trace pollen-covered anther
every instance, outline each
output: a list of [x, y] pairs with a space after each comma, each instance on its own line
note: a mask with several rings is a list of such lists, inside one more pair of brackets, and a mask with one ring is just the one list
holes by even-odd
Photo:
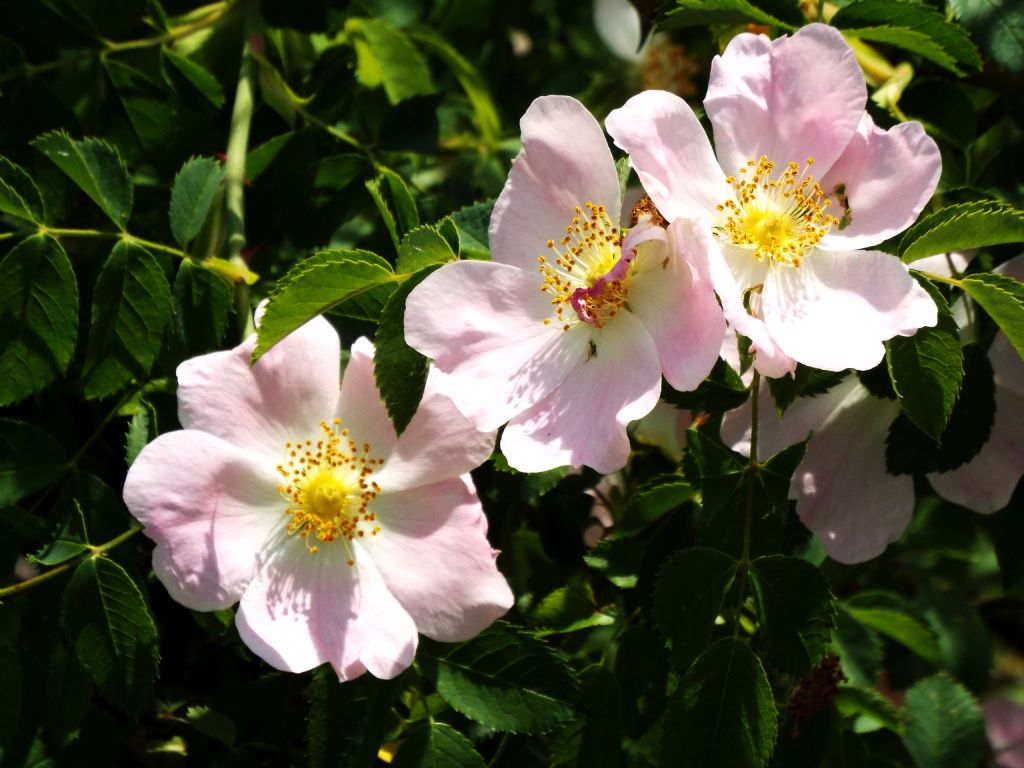
[[796, 162], [790, 162], [780, 173], [776, 173], [776, 165], [763, 155], [759, 161], [748, 161], [745, 167], [739, 169], [737, 176], [730, 176], [725, 179], [734, 189], [734, 197], [716, 206], [723, 220], [714, 230], [715, 237], [728, 239], [732, 244], [751, 251], [758, 262], [768, 257], [773, 263], [799, 267], [803, 259], [840, 220], [826, 212], [831, 202], [820, 185], [809, 172], [814, 163], [813, 158], [808, 158], [803, 168]]
[[320, 425], [323, 439], [286, 442], [285, 449], [290, 461], [277, 465], [277, 472], [285, 482], [277, 488], [286, 501], [287, 532], [301, 537], [311, 555], [320, 551], [317, 542], [341, 541], [346, 550], [348, 565], [354, 565], [354, 556], [348, 542], [369, 535], [374, 536], [379, 533], [380, 527], [365, 525], [376, 520], [376, 515], [368, 510], [369, 505], [381, 492], [380, 485], [367, 479], [384, 461], [372, 457], [369, 443], [357, 444], [342, 427], [339, 418], [329, 423], [323, 420]]
[[599, 328], [622, 309], [627, 299], [627, 281], [630, 263], [625, 264], [626, 269], [615, 269], [622, 260], [622, 233], [611, 221], [604, 206], [588, 202], [575, 208], [575, 214], [560, 240], [548, 239], [546, 245], [553, 255], [537, 257], [538, 268], [544, 278], [540, 289], [550, 294], [554, 315], [544, 320], [545, 324], [557, 323], [565, 332], [581, 321]]

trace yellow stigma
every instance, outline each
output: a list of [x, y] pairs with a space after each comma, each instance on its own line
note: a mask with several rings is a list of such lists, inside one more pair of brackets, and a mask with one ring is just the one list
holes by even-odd
[[768, 257], [773, 263], [799, 267], [803, 259], [839, 220], [825, 212], [832, 202], [809, 172], [814, 158], [808, 158], [803, 169], [795, 162], [790, 162], [780, 176], [775, 173], [775, 164], [763, 155], [758, 162], [748, 161], [746, 167], [739, 169], [738, 177], [729, 177], [725, 180], [734, 187], [735, 197], [717, 206], [718, 211], [724, 216], [724, 221], [714, 228], [715, 237], [728, 239], [732, 244], [751, 251], [758, 262]]
[[589, 324], [600, 328], [625, 305], [627, 296], [626, 279], [609, 279], [600, 285], [596, 295], [583, 295], [579, 290], [591, 289], [616, 266], [621, 256], [622, 232], [610, 221], [605, 206], [587, 202], [582, 206], [576, 206], [574, 215], [560, 240], [547, 240], [547, 247], [553, 252], [553, 256], [537, 256], [538, 268], [543, 276], [542, 290], [550, 294], [555, 317], [545, 319], [545, 324], [555, 323], [567, 331], [586, 317]]
[[285, 513], [290, 519], [287, 525], [288, 533], [299, 536], [311, 554], [319, 552], [318, 542], [341, 541], [346, 551], [348, 565], [355, 565], [349, 542], [367, 535], [376, 536], [381, 529], [376, 524], [376, 515], [368, 507], [381, 490], [378, 484], [370, 479], [374, 469], [383, 463], [382, 459], [370, 458], [370, 444], [358, 445], [341, 426], [341, 419], [334, 419], [332, 423], [320, 422], [320, 438], [285, 442], [286, 460], [276, 468], [284, 483], [277, 488], [287, 502]]

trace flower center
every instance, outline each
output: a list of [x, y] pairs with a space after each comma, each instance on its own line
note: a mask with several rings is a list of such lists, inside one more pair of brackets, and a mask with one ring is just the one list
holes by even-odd
[[320, 422], [321, 439], [285, 442], [287, 460], [276, 468], [283, 481], [277, 488], [287, 502], [285, 513], [290, 519], [287, 525], [288, 532], [303, 539], [310, 553], [317, 554], [319, 547], [315, 542], [342, 541], [348, 556], [348, 565], [354, 565], [353, 554], [348, 542], [366, 535], [376, 536], [381, 528], [375, 524], [376, 516], [369, 508], [369, 504], [381, 491], [378, 484], [370, 479], [375, 467], [383, 464], [383, 460], [371, 458], [369, 444], [358, 445], [341, 426], [341, 419], [334, 419], [332, 423]]
[[795, 162], [790, 162], [780, 174], [776, 174], [774, 163], [763, 155], [758, 162], [750, 160], [737, 177], [727, 177], [726, 181], [733, 186], [735, 197], [717, 206], [717, 210], [724, 215], [724, 221], [714, 228], [714, 236], [728, 238], [732, 244], [751, 251], [758, 262], [767, 258], [774, 263], [799, 267], [802, 260], [839, 220], [825, 212], [832, 202], [809, 172], [814, 158], [808, 158], [803, 169]]
[[[582, 207], [576, 206], [576, 214], [566, 229], [566, 234], [557, 242], [549, 239], [546, 246], [554, 252], [554, 258], [538, 255], [538, 268], [544, 278], [541, 290], [550, 293], [555, 316], [544, 320], [545, 324], [558, 323], [564, 332], [579, 321], [600, 328], [625, 305], [628, 293], [626, 283], [630, 274], [635, 252], [623, 256], [621, 247], [622, 239], [620, 230], [610, 221], [604, 206], [588, 202]], [[575, 318], [568, 314], [567, 307], [575, 313]]]

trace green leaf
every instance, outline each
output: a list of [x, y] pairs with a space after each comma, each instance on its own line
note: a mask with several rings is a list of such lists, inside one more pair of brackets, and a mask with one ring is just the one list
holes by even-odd
[[598, 665], [591, 665], [580, 672], [580, 679], [584, 716], [567, 725], [558, 736], [558, 742], [554, 745], [549, 765], [553, 768], [584, 766], [588, 768], [617, 768], [621, 763], [623, 734], [622, 697], [616, 678], [608, 668]]
[[694, 487], [677, 475], [669, 475], [648, 480], [631, 497], [621, 524], [616, 528], [621, 534], [642, 529], [659, 519], [667, 513], [693, 499], [698, 494]]
[[384, 259], [370, 252], [358, 250], [321, 251], [294, 266], [279, 282], [270, 296], [258, 330], [258, 341], [252, 356], [253, 362], [288, 334], [318, 315], [332, 310], [378, 287], [395, 284], [396, 278], [391, 267]]
[[451, 215], [459, 233], [461, 248], [460, 256], [465, 259], [490, 260], [490, 250], [488, 233], [490, 218], [494, 205], [495, 200], [487, 200], [460, 209]]
[[11, 506], [17, 501], [37, 492], [59, 478], [68, 467], [68, 461], [59, 442], [38, 427], [11, 419], [0, 419], [0, 509]]
[[620, 589], [630, 589], [636, 587], [638, 580], [638, 574], [646, 549], [645, 543], [636, 536], [623, 537], [613, 534], [604, 538], [592, 549], [584, 554], [583, 558], [587, 566], [598, 572]]
[[173, 305], [166, 275], [158, 259], [142, 247], [129, 241], [120, 241], [114, 247], [99, 275], [93, 296], [90, 331], [82, 379], [85, 396], [90, 399], [108, 396], [132, 380], [144, 378], [154, 363], [162, 345], [164, 332], [172, 319]]
[[351, 37], [357, 57], [356, 77], [364, 85], [373, 89], [383, 85], [389, 101], [393, 105], [413, 96], [432, 94], [435, 90], [426, 61], [403, 33], [381, 19], [351, 18], [346, 21], [345, 30]]
[[105, 697], [120, 708], [130, 713], [138, 713], [149, 699], [159, 660], [156, 628], [141, 592], [121, 566], [105, 557], [91, 557], [84, 560], [76, 569], [65, 591], [63, 611], [63, 626], [77, 657]]
[[798, 364], [796, 370], [792, 376], [784, 376], [767, 380], [777, 410], [780, 416], [800, 397], [814, 397], [827, 392], [836, 385], [846, 376], [846, 372], [832, 372], [811, 368], [802, 364]]
[[197, 731], [221, 743], [230, 748], [234, 745], [236, 733], [235, 726], [231, 719], [221, 713], [204, 706], [192, 706], [187, 709], [186, 716], [188, 720]]
[[881, 727], [900, 735], [903, 733], [903, 723], [898, 712], [891, 702], [875, 689], [855, 686], [841, 686], [835, 701], [838, 710], [843, 716], [859, 718], [852, 724], [856, 731], [863, 732]]
[[192, 157], [184, 164], [175, 177], [172, 188], [169, 212], [171, 231], [179, 245], [184, 248], [198, 235], [211, 209], [224, 176], [223, 166], [215, 159], [203, 157]]
[[306, 732], [308, 768], [332, 768], [336, 766], [370, 766], [374, 764], [381, 744], [384, 740], [389, 724], [388, 716], [392, 704], [402, 687], [402, 676], [389, 680], [380, 680], [368, 674], [342, 684], [329, 665], [322, 665], [313, 674], [310, 689], [310, 706]]
[[168, 61], [215, 107], [219, 109], [224, 106], [226, 100], [223, 88], [215, 76], [202, 66], [182, 55], [165, 46], [161, 50], [162, 55]]
[[412, 197], [404, 180], [396, 173], [381, 165], [377, 178], [366, 181], [366, 187], [374, 201], [383, 219], [397, 251], [400, 247], [400, 241], [403, 235], [419, 226], [419, 218], [415, 202]]
[[663, 24], [665, 28], [692, 26], [705, 26], [713, 24], [743, 24], [752, 23], [772, 25], [785, 30], [794, 29], [793, 25], [775, 17], [770, 13], [745, 0], [675, 0], [675, 4], [667, 7]]
[[739, 376], [728, 363], [719, 358], [705, 379], [696, 389], [689, 392], [678, 392], [663, 381], [661, 398], [678, 407], [698, 412], [722, 412], [737, 408], [744, 403], [749, 395], [748, 389]]
[[962, 589], [953, 584], [946, 584], [940, 589], [936, 583], [921, 584], [919, 602], [924, 616], [934, 631], [943, 657], [945, 669], [970, 688], [977, 691], [983, 691], [988, 683], [993, 656], [990, 632], [972, 598]]
[[777, 737], [776, 711], [770, 686], [761, 663], [746, 643], [736, 638], [725, 638], [715, 643], [697, 659], [679, 683], [666, 714], [663, 745], [662, 765], [685, 765], [694, 768], [761, 768], [767, 764]]
[[899, 243], [898, 254], [905, 263], [928, 256], [961, 250], [1024, 241], [1024, 212], [1000, 202], [989, 200], [983, 200], [948, 206], [936, 211], [921, 219], [905, 232]]
[[1024, 284], [1007, 276], [992, 274], [974, 274], [963, 279], [962, 287], [989, 315], [1006, 335], [1019, 354], [1024, 358]]
[[42, 223], [45, 218], [45, 209], [40, 191], [31, 177], [24, 169], [0, 155], [0, 211], [37, 224]]
[[1012, 0], [949, 0], [949, 7], [955, 16], [968, 30], [986, 55], [1004, 68], [1019, 76], [1024, 72], [1024, 6]]
[[822, 659], [835, 619], [835, 611], [828, 583], [818, 568], [799, 558], [774, 555], [755, 559], [750, 566], [751, 579], [754, 585], [759, 615], [759, 636], [765, 648], [765, 657], [769, 664], [788, 674], [801, 675], [808, 673]]
[[977, 765], [985, 749], [986, 741], [983, 717], [979, 705], [961, 685], [945, 675], [938, 675], [916, 683], [907, 693], [904, 708], [906, 724], [903, 742], [918, 768], [958, 768]]
[[959, 76], [979, 71], [982, 63], [977, 50], [966, 33], [957, 26], [946, 21], [944, 16], [922, 4], [900, 0], [855, 0], [838, 10], [830, 22], [847, 36], [890, 45], [913, 51]]
[[846, 601], [843, 606], [848, 614], [863, 625], [885, 636], [909, 649], [925, 661], [937, 667], [941, 663], [941, 653], [934, 633], [916, 616], [910, 610], [905, 601], [897, 595], [881, 592], [861, 592]]
[[731, 557], [721, 552], [704, 548], [690, 548], [679, 552], [666, 562], [659, 573], [654, 593], [654, 616], [662, 633], [671, 644], [671, 661], [678, 671], [684, 671], [709, 645], [716, 618], [719, 614], [736, 572], [737, 562]]
[[127, 467], [131, 465], [145, 446], [150, 442], [155, 439], [158, 433], [156, 409], [145, 398], [138, 398], [136, 409], [131, 416], [126, 434], [125, 449], [125, 459]]
[[839, 655], [843, 671], [852, 683], [863, 686], [872, 686], [883, 661], [884, 651], [882, 639], [879, 635], [859, 622], [849, 614], [841, 604], [836, 604], [835, 628], [832, 634], [832, 641]]
[[598, 611], [596, 606], [593, 592], [589, 584], [577, 579], [573, 579], [566, 585], [558, 588], [546, 595], [537, 605], [533, 613], [533, 619], [543, 628], [534, 634], [539, 637], [555, 634], [564, 634], [596, 626], [604, 626], [614, 623], [614, 617]]
[[938, 309], [938, 321], [936, 326], [921, 328], [912, 336], [897, 336], [886, 343], [886, 362], [894, 390], [899, 398], [903, 413], [925, 434], [939, 442], [948, 422], [959, 394], [964, 375], [963, 360], [958, 327], [945, 299], [935, 286], [918, 274], [913, 275], [930, 295]]
[[65, 745], [76, 739], [89, 711], [92, 695], [92, 685], [89, 675], [70, 651], [63, 639], [58, 635], [53, 643], [47, 665], [45, 712], [45, 722], [48, 730], [58, 743]]
[[234, 313], [232, 286], [218, 274], [189, 259], [183, 259], [179, 267], [173, 288], [177, 326], [189, 352], [193, 354], [205, 353], [218, 347], [227, 327], [229, 317]]
[[396, 268], [398, 274], [413, 274], [426, 267], [455, 261], [459, 258], [438, 230], [430, 226], [421, 226], [409, 232], [402, 241], [399, 247]]
[[114, 58], [105, 57], [100, 60], [117, 91], [118, 96], [143, 147], [152, 151], [162, 148], [172, 135], [177, 122], [175, 103], [169, 96], [166, 88], [139, 69], [128, 65]]
[[434, 681], [437, 690], [452, 707], [466, 716], [494, 730], [518, 732], [544, 732], [573, 717], [578, 685], [571, 668], [542, 642], [499, 623], [478, 637], [461, 644], [449, 646], [422, 640], [418, 658], [424, 665], [426, 675]]
[[101, 208], [119, 229], [124, 230], [131, 212], [133, 200], [133, 186], [127, 167], [114, 147], [102, 140], [90, 138], [79, 141], [71, 139], [63, 130], [44, 134], [32, 141], [32, 145], [44, 154], [67, 175]]
[[38, 554], [31, 556], [30, 561], [48, 567], [60, 564], [80, 555], [88, 549], [88, 534], [83, 512], [77, 500], [73, 500], [56, 535]]
[[431, 722], [416, 731], [404, 742], [391, 764], [393, 768], [485, 768], [486, 764], [471, 742], [457, 730], [443, 723]]
[[38, 235], [23, 240], [0, 261], [0, 371], [0, 406], [8, 405], [46, 388], [52, 381], [65, 372], [75, 350], [78, 328], [78, 293], [76, 279], [70, 263], [61, 245], [51, 237]]
[[429, 369], [429, 360], [406, 343], [404, 328], [405, 309], [407, 297], [414, 288], [435, 270], [436, 266], [423, 269], [408, 279], [394, 292], [382, 311], [375, 339], [376, 352], [374, 360], [374, 370], [376, 384], [396, 432], [399, 436], [405, 429], [415, 414], [423, 395]]
[[624, 200], [626, 195], [627, 187], [632, 171], [632, 166], [629, 157], [622, 157], [615, 161], [616, 173], [619, 181], [620, 197], [620, 202]]

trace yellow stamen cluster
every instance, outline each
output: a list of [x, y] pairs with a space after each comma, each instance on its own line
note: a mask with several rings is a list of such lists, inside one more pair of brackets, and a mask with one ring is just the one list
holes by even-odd
[[[619, 229], [612, 224], [603, 205], [587, 202], [582, 206], [577, 206], [573, 217], [559, 241], [547, 240], [547, 246], [554, 254], [553, 259], [542, 255], [537, 257], [538, 269], [544, 277], [541, 290], [551, 294], [555, 317], [545, 319], [545, 324], [557, 323], [565, 331], [581, 319], [579, 310], [573, 308], [571, 301], [578, 288], [589, 289], [613, 268], [620, 257], [622, 237]], [[626, 302], [627, 289], [623, 280], [607, 281], [599, 295], [580, 296], [580, 306], [595, 327], [602, 327], [606, 320], [615, 316]]]
[[748, 160], [747, 167], [739, 169], [739, 176], [725, 179], [734, 189], [736, 197], [717, 206], [718, 211], [725, 216], [725, 222], [714, 229], [716, 237], [727, 237], [732, 244], [751, 250], [758, 261], [768, 258], [774, 263], [799, 267], [803, 258], [840, 221], [825, 211], [832, 203], [821, 187], [808, 172], [814, 161], [809, 157], [803, 170], [796, 162], [790, 162], [780, 176], [775, 176], [775, 164], [763, 155], [759, 161]]
[[349, 542], [367, 535], [376, 536], [381, 529], [376, 524], [376, 514], [369, 509], [370, 502], [381, 492], [381, 487], [369, 478], [384, 460], [371, 458], [369, 444], [358, 445], [341, 426], [341, 420], [336, 418], [331, 424], [320, 422], [322, 438], [285, 442], [287, 460], [276, 468], [283, 481], [278, 490], [289, 504], [284, 511], [288, 517], [287, 532], [302, 538], [311, 554], [317, 554], [317, 542], [342, 541], [348, 554], [348, 565], [355, 565]]

